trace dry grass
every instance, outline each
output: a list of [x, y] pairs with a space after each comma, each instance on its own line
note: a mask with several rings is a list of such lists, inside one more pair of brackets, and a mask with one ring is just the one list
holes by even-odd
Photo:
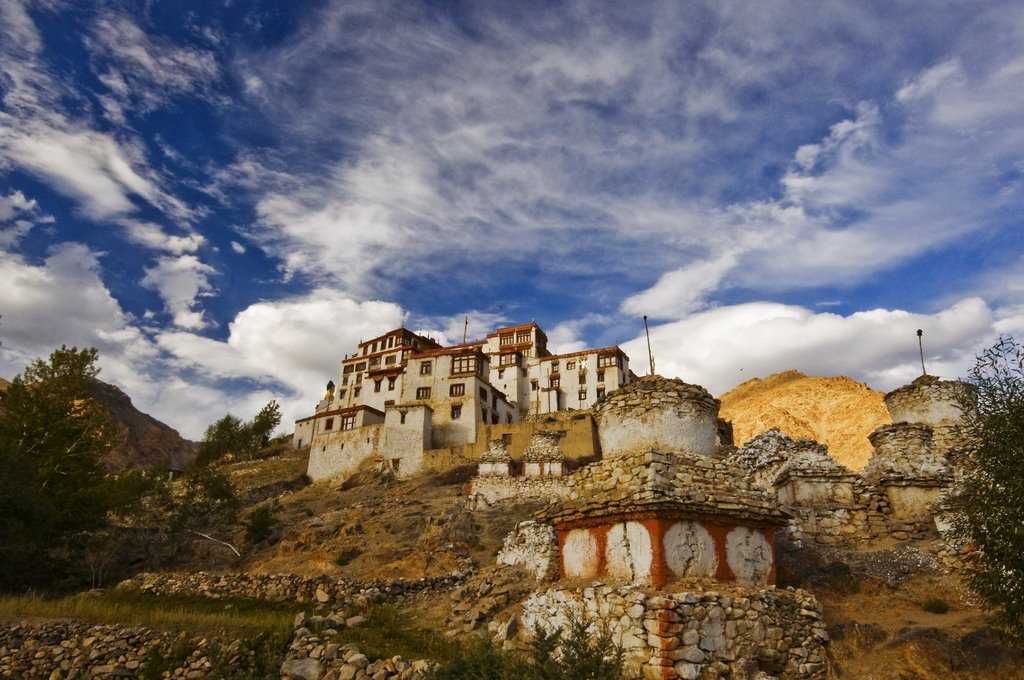
[[115, 624], [144, 626], [162, 630], [211, 633], [218, 632], [249, 634], [264, 632], [276, 633], [290, 628], [297, 606], [240, 599], [222, 600], [173, 596], [155, 596], [125, 591], [107, 591], [100, 593], [86, 593], [60, 598], [46, 598], [33, 595], [0, 597], [0, 621], [8, 620], [70, 619], [96, 624]]

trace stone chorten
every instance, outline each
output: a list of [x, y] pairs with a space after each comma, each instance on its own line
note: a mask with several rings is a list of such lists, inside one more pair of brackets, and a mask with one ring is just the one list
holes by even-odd
[[509, 476], [511, 472], [512, 459], [508, 451], [508, 445], [504, 438], [491, 439], [487, 450], [481, 454], [478, 460], [478, 476]]
[[523, 456], [525, 467], [525, 473], [527, 477], [561, 476], [563, 474], [565, 457], [559, 447], [559, 442], [564, 433], [553, 431], [543, 431], [532, 434]]
[[720, 403], [703, 387], [655, 375], [639, 378], [601, 399], [593, 408], [603, 457], [611, 457], [646, 448], [652, 448], [663, 451], [686, 451], [702, 455], [713, 455], [719, 444], [718, 412]]

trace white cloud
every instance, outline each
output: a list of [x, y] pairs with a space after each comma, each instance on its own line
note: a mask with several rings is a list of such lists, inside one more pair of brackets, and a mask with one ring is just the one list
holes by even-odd
[[214, 54], [206, 49], [178, 45], [146, 33], [129, 16], [107, 12], [98, 18], [86, 43], [95, 55], [100, 55], [107, 66], [98, 72], [98, 77], [124, 105], [135, 104], [144, 111], [155, 109], [172, 96], [190, 93], [210, 96], [210, 85], [220, 77], [220, 69]]
[[160, 226], [154, 223], [131, 219], [121, 219], [117, 222], [124, 227], [129, 240], [135, 243], [152, 249], [165, 251], [174, 254], [195, 253], [205, 242], [205, 238], [198, 234], [192, 233], [184, 236], [170, 235]]
[[[794, 368], [811, 375], [846, 375], [863, 380], [877, 389], [891, 389], [912, 379], [920, 373], [915, 330], [924, 329], [927, 367], [932, 375], [961, 376], [977, 350], [998, 333], [995, 312], [981, 298], [968, 298], [934, 314], [921, 314], [898, 310], [875, 309], [844, 315], [814, 312], [803, 307], [764, 302], [725, 306], [692, 315], [681, 320], [651, 328], [651, 339], [658, 373], [701, 384], [718, 395], [744, 380]], [[645, 338], [639, 337], [622, 345], [632, 359], [646, 356]]]
[[228, 339], [221, 341], [186, 332], [165, 331], [156, 336], [160, 347], [173, 355], [180, 366], [196, 370], [211, 378], [245, 378], [257, 381], [274, 380], [300, 396], [289, 400], [282, 406], [286, 413], [285, 427], [290, 427], [290, 420], [307, 415], [321, 395], [327, 381], [336, 377], [344, 353], [355, 349], [357, 343], [402, 325], [405, 318], [403, 309], [394, 303], [375, 301], [358, 302], [335, 290], [315, 290], [307, 295], [270, 302], [256, 303], [239, 312], [229, 326]]
[[145, 269], [145, 275], [141, 282], [143, 286], [157, 291], [164, 300], [166, 309], [172, 314], [174, 325], [189, 329], [201, 329], [208, 325], [202, 312], [195, 309], [199, 296], [210, 294], [212, 287], [209, 282], [209, 276], [216, 273], [213, 268], [205, 264], [193, 255], [183, 255], [175, 257], [160, 257], [156, 265]]
[[9, 249], [16, 245], [36, 224], [50, 224], [54, 222], [54, 218], [50, 215], [42, 214], [35, 199], [29, 199], [20, 191], [14, 191], [5, 196], [0, 194], [0, 249]]
[[240, 243], [236, 241], [231, 241], [231, 247], [233, 251], [237, 254], [243, 254], [246, 252], [246, 248]]
[[698, 261], [683, 268], [664, 273], [651, 288], [625, 299], [620, 307], [623, 314], [640, 315], [648, 315], [653, 318], [677, 318], [697, 310], [705, 306], [705, 298], [707, 294], [717, 289], [722, 280], [736, 264], [736, 257], [730, 252], [711, 260]]
[[480, 340], [499, 326], [511, 323], [504, 314], [480, 311], [475, 309], [443, 317], [430, 317], [413, 320], [417, 327], [415, 332], [426, 335], [442, 345], [462, 344], [464, 336], [469, 341]]
[[568, 353], [577, 351], [587, 348], [588, 344], [581, 338], [586, 328], [596, 326], [606, 326], [614, 321], [610, 316], [596, 313], [590, 313], [581, 318], [560, 322], [547, 332], [549, 350], [555, 353]]

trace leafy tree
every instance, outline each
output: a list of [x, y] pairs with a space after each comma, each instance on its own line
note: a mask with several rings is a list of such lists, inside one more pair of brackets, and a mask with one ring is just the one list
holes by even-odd
[[1007, 629], [1019, 635], [1024, 634], [1024, 348], [1007, 336], [979, 355], [960, 397], [965, 433], [973, 441], [958, 499], [962, 510], [958, 527], [979, 549], [979, 561], [970, 581], [972, 588], [992, 607], [997, 610]]
[[269, 445], [271, 434], [281, 422], [280, 406], [273, 400], [262, 408], [252, 421], [245, 423], [235, 416], [227, 414], [207, 428], [196, 459], [196, 466], [204, 466], [221, 459], [230, 454], [243, 458], [254, 456], [258, 450]]
[[[36, 360], [14, 379], [6, 392], [0, 419], [0, 562], [6, 566], [0, 573], [0, 585], [7, 588], [43, 584], [55, 577], [60, 564], [47, 556], [78, 531], [93, 529], [103, 525], [111, 502], [102, 483], [105, 475], [99, 458], [113, 446], [115, 429], [105, 408], [89, 396], [88, 388], [99, 372], [96, 350], [62, 346], [46, 360]], [[38, 564], [47, 564], [50, 569], [39, 569]]]
[[277, 519], [275, 515], [276, 508], [272, 505], [263, 505], [252, 511], [248, 516], [245, 523], [246, 538], [249, 544], [256, 544], [266, 539], [272, 534], [274, 529], [277, 525]]
[[239, 501], [229, 480], [225, 475], [211, 468], [202, 468], [195, 471], [186, 478], [184, 494], [173, 502], [173, 513], [170, 519], [170, 528], [174, 531], [190, 531], [204, 529], [216, 524], [233, 522], [237, 517]]
[[250, 446], [254, 449], [264, 448], [269, 445], [272, 432], [277, 428], [281, 421], [281, 413], [279, 405], [275, 400], [271, 400], [255, 417], [249, 426], [250, 436]]

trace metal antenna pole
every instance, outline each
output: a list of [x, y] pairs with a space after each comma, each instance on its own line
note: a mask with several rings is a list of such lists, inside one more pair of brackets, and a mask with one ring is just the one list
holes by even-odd
[[650, 336], [648, 324], [646, 315], [644, 315], [643, 318], [647, 343], [649, 358], [650, 375], [655, 375], [655, 364], [651, 347]]
[[464, 318], [464, 331], [463, 344], [467, 343], [468, 335], [468, 316], [467, 314]]
[[919, 350], [922, 369], [922, 375], [927, 375], [924, 359], [923, 350], [923, 331], [921, 328], [916, 331], [919, 343]]

